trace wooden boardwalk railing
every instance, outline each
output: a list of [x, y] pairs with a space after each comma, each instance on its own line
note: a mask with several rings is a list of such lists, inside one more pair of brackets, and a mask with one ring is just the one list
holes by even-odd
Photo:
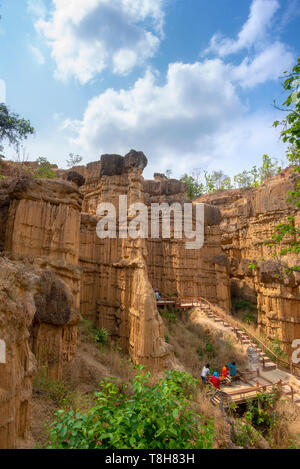
[[187, 309], [193, 307], [200, 306], [204, 302], [210, 309], [213, 313], [225, 322], [229, 323], [234, 329], [235, 333], [239, 339], [238, 331], [241, 330], [265, 352], [272, 356], [276, 365], [276, 368], [281, 369], [285, 371], [289, 370], [290, 373], [297, 376], [300, 376], [300, 364], [296, 364], [291, 361], [285, 360], [280, 357], [272, 350], [258, 337], [250, 331], [249, 331], [247, 327], [241, 324], [233, 318], [228, 315], [217, 310], [215, 306], [206, 299], [202, 297], [190, 297], [162, 297], [157, 302], [157, 306], [167, 306], [168, 304], [172, 304], [179, 308]]

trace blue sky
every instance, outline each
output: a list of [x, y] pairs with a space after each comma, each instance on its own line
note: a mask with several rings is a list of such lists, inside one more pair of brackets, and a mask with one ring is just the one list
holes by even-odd
[[83, 156], [84, 163], [97, 160], [102, 153], [127, 153], [131, 148], [144, 151], [149, 161], [145, 174], [149, 178], [154, 173], [171, 169], [175, 178], [196, 168], [211, 170], [222, 169], [229, 176], [260, 162], [263, 152], [282, 160], [285, 148], [279, 140], [279, 131], [272, 128], [272, 121], [283, 116], [272, 107], [273, 99], [282, 102], [282, 89], [279, 78], [284, 70], [291, 68], [300, 54], [300, 0], [132, 0], [9, 0], [1, 2], [0, 45], [0, 99], [22, 116], [30, 119], [37, 133], [26, 142], [24, 150], [31, 160], [44, 155], [52, 162], [64, 168], [69, 151]]

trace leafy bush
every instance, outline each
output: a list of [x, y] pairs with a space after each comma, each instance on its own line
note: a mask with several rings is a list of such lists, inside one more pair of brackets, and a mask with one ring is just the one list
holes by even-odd
[[232, 301], [233, 313], [236, 313], [239, 318], [243, 321], [250, 325], [251, 324], [253, 324], [257, 322], [257, 309], [255, 305], [249, 301], [245, 299], [238, 299], [234, 298]]
[[108, 341], [108, 337], [109, 335], [108, 331], [104, 328], [99, 329], [95, 328], [93, 322], [89, 320], [85, 319], [81, 320], [82, 324], [86, 326], [87, 330], [92, 337], [95, 342], [102, 345], [107, 345]]
[[108, 331], [104, 328], [100, 328], [102, 329], [95, 329], [94, 332], [95, 340], [96, 342], [104, 345], [107, 344], [108, 340]]
[[216, 354], [216, 352], [214, 348], [209, 339], [206, 341], [205, 348], [205, 349], [209, 357], [213, 358]]
[[257, 429], [263, 432], [265, 432], [269, 430], [271, 426], [275, 424], [277, 416], [276, 412], [274, 410], [274, 406], [279, 397], [275, 390], [272, 392], [265, 392], [257, 394], [257, 400], [248, 400], [248, 409], [245, 415], [246, 421], [250, 423]]
[[234, 299], [232, 303], [233, 303], [233, 306], [234, 310], [248, 309], [252, 310], [256, 310], [255, 304], [254, 306], [250, 301], [249, 301], [245, 299], [237, 299], [239, 300]]
[[248, 324], [250, 324], [255, 323], [256, 319], [254, 315], [253, 314], [248, 312], [244, 315], [243, 320]]
[[41, 392], [51, 399], [57, 404], [63, 408], [68, 409], [72, 407], [74, 399], [74, 394], [62, 381], [58, 380], [53, 380], [49, 379], [47, 374], [48, 364], [46, 363], [41, 369], [34, 379], [33, 386], [35, 391]]
[[117, 385], [112, 378], [102, 381], [100, 385], [100, 391], [95, 393], [95, 406], [84, 413], [72, 411], [68, 412], [60, 410], [55, 414], [56, 418], [50, 425], [48, 429], [51, 442], [47, 447], [51, 449], [73, 448], [81, 449], [169, 449], [212, 448], [214, 433], [214, 428], [212, 420], [206, 420], [193, 409], [192, 394], [198, 382], [191, 375], [177, 371], [170, 371], [156, 385], [150, 385], [150, 372], [137, 374], [132, 382], [132, 395], [126, 392], [127, 385]]
[[42, 157], [41, 157], [36, 160], [37, 165], [38, 163], [38, 168], [34, 167], [33, 170], [33, 176], [36, 178], [43, 178], [52, 179], [56, 178], [56, 174], [52, 169], [51, 164], [46, 158]]
[[279, 357], [283, 359], [288, 359], [288, 356], [281, 348], [279, 340], [276, 338], [275, 337], [271, 343], [269, 340], [269, 345], [274, 354]]
[[248, 423], [243, 422], [238, 420], [235, 425], [235, 443], [239, 446], [244, 448], [248, 446], [253, 447], [255, 447], [260, 438], [259, 435], [252, 426]]
[[173, 324], [177, 323], [176, 322], [177, 316], [173, 305], [166, 305], [168, 306], [164, 309], [165, 308], [158, 308], [159, 313], [169, 322]]

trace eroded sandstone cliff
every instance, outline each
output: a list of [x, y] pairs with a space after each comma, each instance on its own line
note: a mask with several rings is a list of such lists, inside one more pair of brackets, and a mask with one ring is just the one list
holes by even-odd
[[[261, 333], [271, 338], [278, 338], [287, 352], [291, 353], [291, 343], [293, 339], [300, 337], [300, 274], [296, 272], [290, 276], [282, 275], [284, 266], [299, 264], [299, 257], [295, 254], [289, 254], [281, 258], [279, 254], [280, 250], [286, 247], [293, 239], [286, 237], [281, 245], [270, 247], [264, 242], [271, 242], [274, 228], [278, 224], [286, 221], [287, 216], [295, 216], [295, 226], [300, 226], [300, 216], [299, 211], [294, 210], [292, 205], [286, 202], [288, 192], [295, 189], [297, 176], [291, 169], [287, 169], [269, 180], [261, 186], [254, 189], [239, 189], [209, 194], [200, 198], [199, 201], [215, 205], [222, 211], [222, 221], [220, 227], [222, 235], [223, 250], [227, 255], [229, 260], [231, 289], [233, 296], [247, 299], [253, 303], [257, 303], [258, 313], [258, 321]], [[249, 267], [250, 262], [258, 267], [254, 271]]]
[[[182, 215], [185, 203], [191, 203], [186, 194], [185, 185], [179, 181], [171, 179], [163, 179], [159, 176], [153, 181], [145, 180], [143, 184], [144, 188], [144, 199], [149, 208], [149, 236], [147, 240], [147, 262], [150, 280], [153, 287], [167, 295], [171, 294], [180, 297], [203, 297], [229, 311], [231, 306], [227, 260], [226, 256], [222, 252], [220, 226], [221, 219], [219, 210], [215, 207], [206, 204], [204, 208], [204, 246], [199, 249], [188, 249], [186, 245], [188, 241], [183, 230], [182, 239], [174, 237], [174, 217], [171, 217], [171, 239], [162, 237], [162, 226], [164, 222], [161, 212], [159, 216], [160, 236], [154, 239], [151, 235], [151, 222], [150, 218], [151, 212], [150, 208], [151, 204], [159, 204], [166, 203], [170, 206], [175, 203], [180, 203]], [[195, 206], [193, 206], [193, 216], [195, 219]]]
[[1, 354], [0, 365], [0, 448], [14, 448], [19, 440], [26, 440], [29, 434], [30, 426], [32, 395], [32, 384], [33, 376], [37, 366], [43, 366], [48, 372], [49, 377], [55, 379], [61, 376], [63, 364], [73, 356], [76, 340], [70, 331], [72, 312], [70, 307], [71, 303], [68, 290], [63, 282], [51, 271], [35, 269], [32, 265], [9, 260], [4, 257], [0, 258], [0, 339], [5, 346], [5, 352]]
[[[77, 338], [77, 325], [80, 318], [80, 270], [78, 265], [79, 245], [80, 213], [82, 197], [78, 190], [71, 184], [56, 180], [36, 180], [25, 176], [15, 178], [7, 178], [0, 182], [0, 215], [2, 223], [0, 243], [2, 254], [27, 266], [44, 272], [40, 284], [40, 291], [38, 297], [37, 312], [31, 330], [31, 344], [41, 366], [47, 364], [47, 373], [53, 378], [61, 377], [63, 362], [71, 359], [74, 354]], [[67, 318], [65, 314], [67, 309], [69, 313]]]
[[[82, 188], [85, 197], [82, 208], [90, 214], [82, 214], [80, 252], [80, 263], [83, 270], [82, 276], [81, 297], [81, 313], [96, 322], [97, 326], [106, 328], [109, 332], [112, 339], [117, 341], [124, 350], [128, 352], [134, 362], [138, 364], [143, 363], [152, 370], [159, 371], [166, 367], [169, 356], [169, 347], [164, 340], [164, 330], [162, 321], [157, 310], [153, 289], [149, 281], [146, 261], [147, 253], [145, 239], [117, 238], [100, 239], [97, 235], [96, 226], [101, 217], [96, 215], [97, 206], [101, 203], [109, 202], [115, 206], [117, 219], [119, 214], [119, 195], [126, 195], [128, 205], [143, 201], [142, 172], [147, 163], [146, 157], [140, 152], [132, 151], [124, 157], [117, 155], [103, 155], [98, 170], [98, 177], [93, 173]], [[117, 223], [117, 233], [120, 228]]]
[[[158, 314], [154, 297], [154, 287], [164, 294], [173, 294], [177, 296], [204, 296], [228, 310], [230, 306], [229, 284], [226, 257], [222, 254], [219, 228], [220, 216], [218, 208], [205, 206], [205, 241], [203, 249], [186, 249], [186, 238], [175, 239], [173, 221], [171, 219], [171, 238], [163, 239], [161, 233], [162, 217], [159, 218], [160, 234], [156, 239], [151, 238], [150, 206], [154, 203], [179, 203], [181, 208], [190, 201], [186, 198], [184, 184], [176, 180], [171, 180], [157, 174], [153, 181], [142, 179], [142, 172], [147, 163], [144, 153], [132, 150], [124, 157], [117, 155], [102, 155], [101, 160], [88, 165], [84, 170], [81, 166], [73, 169], [85, 177], [85, 183], [80, 189], [84, 196], [81, 220], [80, 263], [83, 270], [81, 288], [81, 313], [96, 323], [98, 327], [105, 327], [113, 338], [129, 353], [135, 363], [144, 363], [151, 369], [161, 370], [166, 366], [169, 355], [168, 345], [164, 341], [164, 333], [162, 321]], [[127, 196], [127, 207], [134, 203], [144, 203], [149, 207], [148, 238], [144, 239], [118, 238], [109, 238], [101, 239], [97, 236], [96, 227], [101, 217], [96, 215], [99, 204], [108, 202], [114, 205], [118, 222], [119, 218], [119, 196]], [[131, 220], [133, 216], [127, 215], [127, 223]], [[117, 224], [117, 234], [121, 227]]]
[[[229, 281], [227, 260], [221, 248], [220, 216], [218, 208], [205, 204], [205, 239], [203, 248], [186, 250], [186, 238], [178, 239], [174, 237], [174, 220], [171, 221], [171, 239], [162, 238], [163, 218], [159, 217], [160, 233], [156, 239], [150, 237], [150, 219], [148, 238], [119, 237], [124, 229], [119, 223], [119, 196], [127, 196], [127, 205], [145, 203], [149, 210], [153, 203], [178, 203], [181, 208], [187, 201], [184, 184], [157, 174], [153, 181], [144, 180], [141, 174], [148, 161], [143, 153], [132, 150], [124, 157], [117, 155], [103, 155], [99, 161], [65, 171], [56, 169], [58, 180], [36, 179], [20, 174], [16, 177], [10, 174], [0, 182], [0, 285], [3, 297], [0, 330], [0, 338], [7, 343], [8, 362], [0, 365], [5, 388], [0, 399], [1, 420], [0, 425], [0, 444], [4, 447], [14, 447], [18, 438], [26, 438], [30, 424], [31, 392], [34, 365], [45, 368], [50, 378], [54, 379], [62, 377], [64, 363], [71, 360], [75, 354], [77, 339], [77, 326], [81, 315], [93, 321], [96, 326], [108, 329], [112, 344], [116, 343], [128, 353], [134, 363], [143, 364], [156, 373], [167, 367], [173, 352], [164, 340], [165, 334], [163, 323], [156, 306], [154, 288], [158, 288], [161, 293], [182, 296], [203, 296], [227, 310], [230, 306]], [[98, 237], [97, 225], [107, 215], [96, 213], [100, 203], [112, 203], [116, 212], [116, 238]], [[127, 213], [125, 217], [128, 225], [133, 219], [133, 214]], [[193, 214], [195, 222], [195, 206]]]

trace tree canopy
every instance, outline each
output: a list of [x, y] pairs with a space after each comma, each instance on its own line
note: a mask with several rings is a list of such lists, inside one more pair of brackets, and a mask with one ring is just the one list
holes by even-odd
[[[9, 111], [8, 107], [4, 103], [0, 103], [0, 142], [7, 140], [9, 144], [18, 147], [19, 143], [35, 132], [31, 124], [29, 120], [22, 118], [17, 114]], [[2, 150], [3, 148], [1, 144]]]

